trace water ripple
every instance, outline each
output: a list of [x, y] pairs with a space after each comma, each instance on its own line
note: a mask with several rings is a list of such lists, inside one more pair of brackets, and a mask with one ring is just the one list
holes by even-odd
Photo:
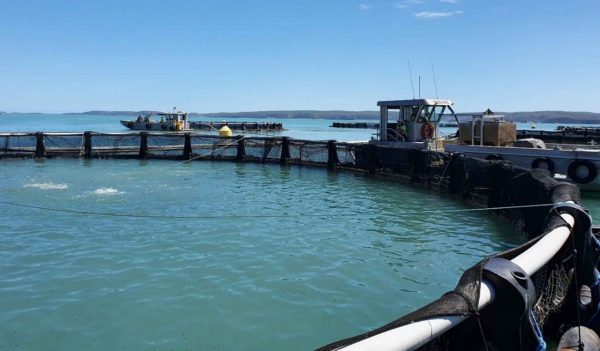
[[[413, 212], [425, 209], [462, 208], [462, 204], [430, 192], [349, 174], [328, 173], [318, 169], [242, 164], [201, 162], [188, 164], [165, 162], [52, 160], [41, 164], [28, 161], [5, 163], [0, 196], [7, 201], [44, 206], [103, 212], [173, 215], [219, 216], [268, 214], [282, 217], [229, 217], [196, 220], [113, 218], [47, 212], [4, 206], [0, 229], [0, 349], [60, 350], [151, 349], [273, 349], [302, 350], [316, 347], [336, 339], [376, 327], [433, 300], [454, 286], [463, 270], [490, 253], [510, 247], [521, 239], [490, 215], [475, 213], [416, 216]], [[54, 184], [44, 190], [40, 184]]]

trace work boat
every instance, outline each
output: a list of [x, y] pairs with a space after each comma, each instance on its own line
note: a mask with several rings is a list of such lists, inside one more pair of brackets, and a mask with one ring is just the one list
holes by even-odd
[[[380, 121], [376, 136], [370, 143], [383, 147], [400, 148], [425, 149], [437, 149], [437, 140], [439, 140], [438, 129], [440, 120], [444, 114], [456, 115], [451, 106], [453, 105], [452, 101], [444, 99], [413, 99], [406, 100], [380, 101], [377, 103], [380, 109]], [[398, 120], [390, 122], [389, 119], [392, 111], [397, 111]]]
[[[163, 131], [182, 131], [189, 130], [189, 125], [187, 119], [187, 112], [174, 111], [172, 112], [148, 114], [144, 116], [138, 116], [136, 120], [120, 120], [121, 124], [126, 127], [133, 130]], [[155, 115], [160, 119], [156, 120], [152, 120], [152, 115]]]

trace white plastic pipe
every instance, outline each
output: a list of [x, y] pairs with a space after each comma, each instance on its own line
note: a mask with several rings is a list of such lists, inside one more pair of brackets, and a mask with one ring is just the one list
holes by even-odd
[[[370, 350], [387, 351], [397, 351], [412, 350], [425, 344], [460, 323], [468, 317], [464, 316], [447, 316], [417, 322], [393, 329], [376, 335], [340, 349], [346, 351], [366, 351]], [[570, 229], [566, 225], [553, 229], [531, 247], [511, 261], [519, 266], [529, 275], [533, 274], [552, 259], [562, 247], [570, 235]], [[493, 301], [495, 296], [493, 285], [486, 280], [482, 280], [480, 291], [479, 306], [480, 310]], [[571, 215], [565, 213], [560, 215], [572, 228], [575, 221]]]

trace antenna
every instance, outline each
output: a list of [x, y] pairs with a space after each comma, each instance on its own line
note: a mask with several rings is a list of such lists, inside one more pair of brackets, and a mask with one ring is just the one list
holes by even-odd
[[414, 85], [413, 81], [411, 68], [410, 63], [410, 62], [407, 58], [409, 72], [410, 76], [411, 86], [413, 95], [413, 99], [415, 99], [415, 94]]
[[434, 84], [436, 95], [436, 99], [439, 99], [437, 85], [436, 80], [436, 76], [435, 74], [433, 62], [431, 60], [431, 65], [433, 76]]
[[418, 89], [419, 94], [418, 95], [420, 100], [421, 96], [421, 77], [419, 74], [419, 87], [418, 85], [419, 91]]

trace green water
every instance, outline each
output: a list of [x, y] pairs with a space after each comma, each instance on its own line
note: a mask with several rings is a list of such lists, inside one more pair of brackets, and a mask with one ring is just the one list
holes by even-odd
[[[418, 213], [429, 209], [464, 208], [463, 204], [426, 191], [346, 173], [329, 173], [322, 169], [211, 162], [178, 163], [174, 161], [85, 160], [0, 160], [0, 201], [26, 205], [110, 214], [159, 216], [151, 218], [106, 216], [0, 205], [0, 349], [43, 350], [108, 350], [112, 349], [201, 350], [306, 350], [377, 327], [435, 299], [455, 285], [462, 271], [487, 255], [516, 245], [523, 239], [495, 216], [479, 212], [436, 214]], [[193, 219], [168, 218], [181, 215], [198, 217]]]

